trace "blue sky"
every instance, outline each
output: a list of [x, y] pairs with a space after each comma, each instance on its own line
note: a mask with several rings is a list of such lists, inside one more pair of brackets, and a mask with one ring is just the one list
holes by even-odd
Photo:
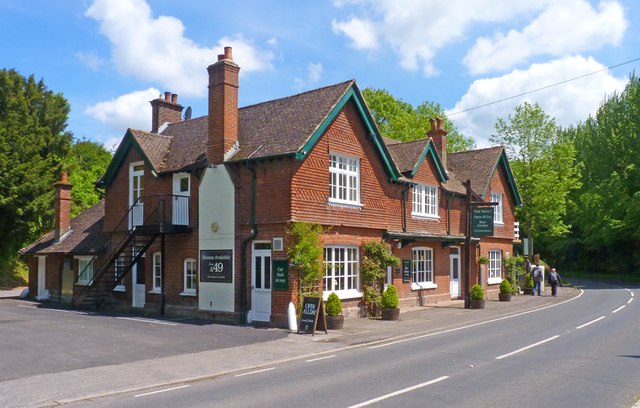
[[[497, 118], [512, 114], [515, 106], [523, 101], [537, 102], [563, 127], [581, 121], [593, 114], [606, 96], [623, 89], [630, 74], [640, 66], [639, 60], [606, 71], [610, 67], [640, 58], [640, 5], [634, 0], [602, 1], [572, 0], [420, 0], [246, 1], [223, 2], [204, 0], [0, 0], [0, 68], [15, 68], [22, 74], [42, 78], [51, 90], [62, 93], [72, 105], [68, 128], [76, 137], [95, 140], [110, 148], [119, 142], [128, 127], [149, 130], [151, 125], [150, 101], [166, 90], [178, 94], [181, 105], [192, 106], [194, 117], [206, 115], [207, 66], [216, 61], [224, 46], [233, 46], [234, 60], [241, 66], [240, 107], [355, 78], [359, 86], [386, 89], [396, 97], [415, 105], [427, 100], [442, 104], [460, 131], [476, 140], [479, 147], [487, 147]], [[586, 77], [531, 93], [526, 92], [586, 75]], [[527, 95], [490, 104], [523, 93]]]

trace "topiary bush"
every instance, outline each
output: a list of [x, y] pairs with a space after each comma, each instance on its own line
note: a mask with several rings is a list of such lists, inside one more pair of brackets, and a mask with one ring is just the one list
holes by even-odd
[[508, 280], [507, 281], [506, 279], [502, 281], [500, 285], [500, 293], [507, 294], [513, 293], [512, 292], [511, 285]]
[[484, 298], [484, 291], [481, 285], [477, 284], [476, 284], [471, 288], [470, 292], [470, 296], [471, 300], [483, 300]]
[[395, 285], [390, 284], [384, 292], [383, 292], [381, 300], [381, 307], [386, 308], [394, 309], [398, 307], [398, 303], [399, 301]]
[[342, 314], [342, 307], [341, 300], [335, 292], [332, 292], [328, 297], [325, 306], [325, 310], [328, 316], [338, 316]]

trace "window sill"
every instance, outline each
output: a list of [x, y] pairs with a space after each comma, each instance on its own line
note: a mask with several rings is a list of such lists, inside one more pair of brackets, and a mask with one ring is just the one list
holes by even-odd
[[412, 290], [432, 289], [437, 289], [437, 284], [430, 282], [418, 283], [412, 282], [411, 287]]
[[161, 294], [161, 290], [159, 289], [153, 289], [148, 292], [150, 294]]
[[439, 220], [442, 218], [439, 216], [435, 215], [423, 214], [417, 213], [413, 213], [410, 215], [414, 218], [422, 220]]
[[358, 202], [351, 202], [337, 201], [329, 198], [328, 203], [329, 205], [337, 207], [356, 209], [360, 209], [363, 208], [363, 204]]
[[196, 297], [197, 295], [197, 293], [195, 292], [183, 292], [179, 294], [181, 295], [179, 296]]
[[351, 299], [360, 298], [363, 296], [362, 292], [361, 292], [357, 290], [344, 290], [340, 291], [327, 291], [323, 292], [323, 301], [326, 301], [329, 295], [333, 292], [335, 292], [341, 300], [346, 300]]
[[489, 285], [500, 284], [502, 282], [502, 278], [490, 278], [488, 279], [488, 283]]
[[123, 285], [118, 285], [112, 290], [115, 292], [126, 292], [126, 287]]
[[75, 283], [75, 285], [80, 286], [89, 286], [91, 283], [91, 281], [79, 281]]

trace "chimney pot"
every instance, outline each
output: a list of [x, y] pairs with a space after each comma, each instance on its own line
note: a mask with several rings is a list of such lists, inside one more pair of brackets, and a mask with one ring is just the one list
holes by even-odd
[[59, 183], [62, 184], [68, 184], [68, 176], [67, 172], [61, 172], [59, 178]]
[[178, 95], [176, 94], [171, 94], [171, 102], [175, 104], [177, 104], [178, 100]]
[[233, 60], [232, 53], [232, 47], [228, 46], [226, 47], [224, 47], [224, 58], [229, 60]]
[[225, 56], [223, 55], [225, 54], [218, 54], [218, 61], [219, 61], [223, 60]]
[[430, 120], [430, 125], [431, 131], [435, 131], [436, 129], [436, 119], [432, 118]]
[[443, 128], [443, 122], [442, 118], [438, 117], [437, 119], [436, 117], [437, 130], [442, 130]]
[[164, 100], [168, 101], [170, 100], [170, 96], [172, 94], [168, 91], [165, 91], [164, 94]]

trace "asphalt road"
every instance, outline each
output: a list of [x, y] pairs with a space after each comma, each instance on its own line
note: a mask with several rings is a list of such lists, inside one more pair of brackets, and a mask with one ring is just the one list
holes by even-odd
[[365, 407], [631, 407], [640, 395], [640, 307], [634, 290], [607, 285], [585, 285], [582, 296], [530, 313], [490, 321], [458, 330], [448, 330], [338, 351], [215, 378], [70, 404], [70, 407], [247, 407]]

